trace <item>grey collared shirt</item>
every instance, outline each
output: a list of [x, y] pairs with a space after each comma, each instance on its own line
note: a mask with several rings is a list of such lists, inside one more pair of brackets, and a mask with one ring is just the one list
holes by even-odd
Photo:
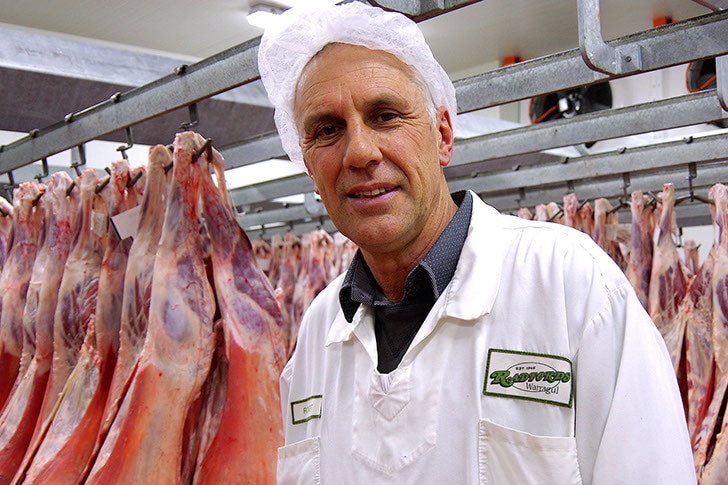
[[436, 242], [424, 257], [408, 275], [405, 284], [405, 292], [401, 303], [392, 303], [388, 299], [372, 275], [361, 253], [357, 252], [348, 270], [339, 294], [340, 303], [347, 321], [351, 322], [360, 304], [365, 304], [374, 306], [375, 322], [375, 330], [378, 352], [378, 370], [382, 373], [389, 373], [397, 367], [418, 330], [429, 312], [450, 281], [455, 271], [464, 242], [467, 236], [472, 210], [472, 196], [470, 192], [462, 191], [452, 194], [453, 199], [459, 207], [454, 216]]

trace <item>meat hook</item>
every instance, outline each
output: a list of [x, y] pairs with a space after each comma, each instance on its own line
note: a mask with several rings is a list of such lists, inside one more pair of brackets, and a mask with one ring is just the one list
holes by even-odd
[[128, 160], [127, 156], [126, 151], [133, 147], [134, 143], [133, 140], [133, 136], [131, 127], [127, 127], [125, 130], [126, 132], [126, 136], [127, 144], [117, 147], [117, 151], [121, 152], [122, 157], [124, 160]]
[[559, 210], [548, 219], [548, 222], [552, 222], [556, 220], [559, 217], [564, 214], [563, 208], [559, 207]]
[[125, 187], [130, 188], [134, 186], [136, 182], [140, 179], [143, 173], [142, 169], [138, 169], [134, 174], [127, 183]]
[[205, 142], [194, 154], [192, 158], [192, 163], [194, 163], [201, 157], [204, 152], [207, 158], [208, 163], [210, 163], [212, 159], [212, 138], [207, 138]]
[[98, 194], [109, 184], [111, 178], [110, 174], [109, 176], [104, 177], [97, 185], [95, 189], [95, 193]]
[[630, 203], [626, 201], [622, 197], [618, 198], [618, 204], [613, 208], [606, 213], [608, 214], [613, 214], [626, 207], [630, 207]]
[[36, 207], [44, 193], [43, 191], [40, 191], [36, 196], [33, 201], [32, 206], [35, 207]]
[[195, 126], [199, 123], [199, 119], [197, 107], [197, 103], [193, 103], [188, 106], [190, 120], [182, 123], [178, 126], [180, 130], [186, 131]]
[[34, 178], [39, 182], [41, 182], [43, 178], [47, 177], [49, 174], [49, 172], [47, 158], [42, 158], [41, 162], [42, 166], [42, 170], [40, 174], [36, 174]]
[[688, 180], [689, 192], [687, 195], [678, 197], [675, 202], [675, 206], [687, 200], [691, 202], [697, 201], [709, 204], [713, 204], [712, 201], [694, 193], [693, 181], [697, 176], [697, 166], [696, 162], [690, 162], [688, 165], [688, 176], [685, 178]]
[[79, 167], [86, 165], [85, 146], [82, 144], [77, 146], [75, 150], [72, 150], [72, 159], [71, 168], [73, 168], [75, 172], [77, 177], [81, 175], [81, 171]]

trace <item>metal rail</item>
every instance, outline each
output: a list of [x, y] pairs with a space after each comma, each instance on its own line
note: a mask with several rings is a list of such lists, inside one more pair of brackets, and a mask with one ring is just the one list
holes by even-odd
[[[629, 74], [617, 74], [609, 75], [592, 70], [584, 63], [579, 48], [552, 55], [525, 61], [469, 77], [455, 82], [458, 98], [458, 112], [463, 113], [581, 86], [589, 85], [601, 81], [623, 77]], [[641, 72], [652, 71], [696, 60], [719, 56], [728, 53], [728, 11], [703, 16], [620, 38], [609, 42], [611, 46], [626, 48], [639, 45], [643, 49]]]
[[[250, 82], [258, 78], [257, 65], [257, 50], [260, 39], [253, 39], [189, 66], [180, 66], [177, 71], [148, 84], [114, 96], [107, 100], [3, 147], [0, 153], [0, 173], [5, 173], [115, 131]], [[457, 81], [458, 111], [464, 113], [621, 76], [610, 76], [592, 71], [583, 62], [579, 49], [561, 53], [505, 67]], [[639, 44], [645, 53], [642, 61], [643, 71], [654, 70], [699, 59], [728, 54], [728, 12], [719, 12], [615, 40], [612, 44], [619, 46]], [[244, 143], [237, 147], [243, 151], [247, 148]], [[231, 160], [230, 167], [241, 166]], [[437, 15], [448, 10], [436, 10]]]
[[[547, 122], [456, 141], [452, 160], [449, 167], [467, 166], [477, 162], [491, 161], [495, 164], [509, 163], [507, 159], [513, 156], [619, 137], [705, 123], [728, 117], [728, 113], [722, 111], [714, 90], [669, 99], [617, 109], [600, 111], [572, 118]], [[313, 185], [307, 175], [298, 175], [232, 190], [232, 201], [237, 206], [245, 206], [313, 190]], [[226, 160], [236, 160], [246, 152], [242, 145], [220, 150]], [[270, 148], [273, 144], [273, 136], [256, 140], [256, 146]], [[652, 169], [661, 167], [663, 163], [661, 159], [654, 159]], [[594, 176], [589, 171], [582, 173], [582, 177]], [[539, 158], [530, 158], [535, 164]], [[522, 166], [527, 159], [519, 161]], [[277, 214], [272, 214], [272, 223]]]
[[[695, 191], [704, 192], [716, 182], [728, 183], [728, 169], [725, 162], [728, 157], [728, 133], [668, 142], [598, 154], [584, 156], [574, 159], [552, 157], [551, 163], [509, 168], [498, 167], [480, 172], [477, 177], [466, 176], [448, 179], [451, 191], [471, 189], [497, 208], [506, 212], [514, 212], [519, 206], [532, 207], [538, 203], [553, 201], [560, 202], [564, 194], [574, 191], [582, 200], [603, 197], [615, 201], [621, 197], [628, 197], [628, 190], [659, 190], [665, 182], [673, 182], [677, 190], [686, 190], [690, 184]], [[246, 230], [257, 231], [268, 225], [295, 224], [321, 218], [312, 216], [300, 205], [239, 215], [238, 221]], [[279, 196], [272, 192], [277, 184], [259, 184], [266, 188], [258, 194], [261, 202]], [[288, 177], [288, 183], [310, 184], [304, 189], [313, 189], [306, 175]], [[697, 180], [688, 182], [688, 166], [691, 162], [697, 164]], [[696, 221], [693, 213], [688, 219], [681, 208], [677, 213], [680, 219]], [[700, 223], [709, 222], [709, 212], [705, 211]], [[628, 187], [624, 181], [631, 180]], [[252, 197], [246, 202], [254, 202]]]
[[[66, 119], [48, 127], [37, 130], [23, 138], [0, 148], [0, 175], [108, 134], [251, 82], [259, 78], [257, 67], [257, 55], [260, 38], [256, 38], [190, 65], [180, 65], [173, 72], [155, 81], [122, 93], [117, 93], [107, 100], [79, 112], [69, 114]], [[398, 10], [411, 10], [418, 20], [443, 14], [450, 10], [479, 0], [387, 0], [387, 7]]]

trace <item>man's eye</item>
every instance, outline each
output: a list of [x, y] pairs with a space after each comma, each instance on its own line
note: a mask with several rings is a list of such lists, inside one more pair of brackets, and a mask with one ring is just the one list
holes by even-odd
[[379, 114], [379, 120], [383, 122], [386, 122], [391, 121], [397, 118], [398, 118], [398, 114], [394, 112], [386, 112]]
[[330, 136], [336, 133], [336, 127], [331, 125], [330, 126], [326, 126], [322, 128], [319, 130], [319, 134], [325, 136]]
[[315, 138], [318, 140], [326, 140], [331, 138], [338, 133], [338, 127], [335, 125], [325, 125], [317, 130]]

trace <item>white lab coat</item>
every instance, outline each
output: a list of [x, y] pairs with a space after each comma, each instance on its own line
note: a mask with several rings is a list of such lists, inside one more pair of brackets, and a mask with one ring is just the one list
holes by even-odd
[[[454, 276], [424, 322], [398, 368], [386, 376], [378, 373], [372, 308], [362, 305], [350, 324], [344, 318], [338, 300], [341, 276], [318, 296], [303, 319], [296, 351], [280, 376], [286, 445], [279, 449], [278, 478], [279, 484], [547, 484], [687, 484], [696, 483], [686, 423], [671, 362], [661, 337], [637, 299], [623, 273], [588, 236], [557, 224], [532, 222], [500, 214], [475, 196], [470, 229]], [[507, 376], [534, 374], [531, 381], [509, 385]]]

